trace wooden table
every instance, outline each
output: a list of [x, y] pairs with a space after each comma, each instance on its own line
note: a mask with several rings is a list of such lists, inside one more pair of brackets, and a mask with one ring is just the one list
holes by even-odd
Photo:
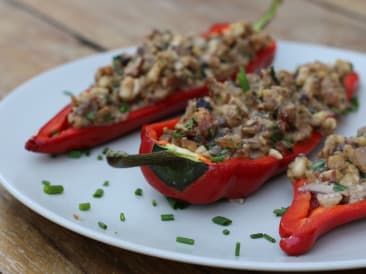
[[[9, 94], [11, 90], [24, 81], [50, 68], [74, 59], [111, 49], [134, 45], [153, 28], [170, 28], [182, 33], [200, 32], [212, 23], [223, 21], [234, 21], [242, 19], [254, 20], [268, 6], [269, 0], [256, 1], [236, 0], [225, 1], [215, 0], [208, 1], [200, 0], [162, 0], [148, 1], [140, 0], [76, 1], [56, 0], [49, 1], [39, 0], [0, 0], [0, 99]], [[6, 273], [176, 273], [206, 274], [211, 273], [239, 273], [239, 271], [186, 264], [142, 255], [112, 247], [76, 234], [54, 224], [28, 209], [16, 200], [4, 189], [0, 186], [0, 272]], [[276, 19], [267, 30], [276, 38], [329, 45], [366, 52], [366, 2], [362, 0], [334, 0], [304, 1], [287, 0], [281, 9]], [[354, 270], [346, 273], [363, 273], [365, 270]]]

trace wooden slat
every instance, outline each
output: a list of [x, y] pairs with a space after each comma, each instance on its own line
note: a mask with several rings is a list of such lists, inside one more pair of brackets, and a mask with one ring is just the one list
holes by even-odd
[[39, 73], [58, 64], [66, 62], [85, 55], [91, 54], [95, 51], [83, 46], [76, 40], [65, 33], [46, 24], [42, 21], [4, 1], [0, 1], [0, 50], [1, 54], [0, 67], [0, 99], [13, 88], [22, 82]]
[[366, 1], [362, 0], [318, 0], [314, 2], [320, 5], [323, 5], [324, 8], [333, 10], [334, 11], [347, 14], [350, 16], [354, 16], [358, 18], [358, 19], [365, 20], [366, 22]]
[[[91, 0], [86, 5], [84, 1], [74, 1], [67, 3], [62, 0], [47, 1], [37, 0], [18, 0], [24, 4], [52, 18], [62, 22], [68, 27], [76, 30], [91, 39], [108, 48], [117, 48], [136, 44], [153, 28], [170, 28], [183, 33], [200, 32], [213, 22], [234, 21], [242, 19], [255, 20], [269, 4], [269, 0], [250, 1], [234, 0], [228, 1], [212, 0], [208, 2], [203, 0], [174, 1], [162, 0], [151, 1], [137, 0], [132, 1], [126, 0], [115, 1], [109, 0], [105, 1]], [[306, 1], [293, 0], [284, 2], [278, 16], [268, 29], [275, 36], [282, 39], [324, 44], [364, 51], [366, 50], [366, 40], [362, 37], [366, 30], [366, 24], [349, 16], [345, 16], [338, 12], [323, 6], [317, 1]], [[355, 7], [364, 6], [365, 1], [359, 0], [353, 0]]]

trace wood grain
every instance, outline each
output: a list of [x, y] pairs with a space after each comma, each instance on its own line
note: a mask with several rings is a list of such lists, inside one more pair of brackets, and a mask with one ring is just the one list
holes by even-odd
[[[242, 19], [255, 20], [263, 11], [271, 0], [233, 0], [227, 1], [213, 0], [209, 1], [199, 0], [159, 0], [151, 1], [137, 0], [75, 1], [55, 0], [51, 1], [37, 0], [0, 0], [0, 99], [9, 93], [11, 89], [33, 76], [51, 67], [95, 52], [137, 44], [153, 28], [170, 28], [183, 33], [200, 32], [213, 22], [234, 21]], [[155, 273], [227, 274], [240, 273], [251, 273], [251, 271], [239, 271], [180, 263], [147, 256], [112, 247], [76, 234], [53, 223], [33, 212], [12, 197], [4, 188], [0, 186], [0, 273], [7, 273]], [[287, 0], [281, 9], [276, 19], [267, 30], [276, 38], [324, 44], [357, 50], [366, 51], [366, 40], [364, 36], [366, 29], [366, 2], [362, 0], [323, 0], [313, 1]], [[364, 269], [340, 272], [341, 273], [364, 273]]]
[[0, 49], [1, 53], [0, 78], [0, 99], [7, 93], [17, 85], [37, 74], [56, 65], [96, 52], [86, 47], [80, 46], [80, 42], [69, 35], [51, 26], [46, 24], [41, 20], [7, 2], [0, 1]]

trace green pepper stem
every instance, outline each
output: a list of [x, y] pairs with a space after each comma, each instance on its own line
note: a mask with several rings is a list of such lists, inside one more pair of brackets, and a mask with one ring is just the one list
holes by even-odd
[[281, 5], [282, 1], [283, 0], [273, 0], [269, 8], [268, 8], [263, 16], [253, 23], [253, 27], [255, 31], [260, 31], [262, 30], [269, 24], [276, 14], [278, 7]]
[[144, 154], [138, 154], [130, 155], [125, 152], [121, 151], [117, 152], [109, 151], [107, 157], [108, 164], [114, 167], [122, 168], [126, 168], [140, 166], [149, 165], [172, 166], [176, 166], [178, 161], [182, 161], [182, 158], [168, 151], [163, 151], [155, 152]]

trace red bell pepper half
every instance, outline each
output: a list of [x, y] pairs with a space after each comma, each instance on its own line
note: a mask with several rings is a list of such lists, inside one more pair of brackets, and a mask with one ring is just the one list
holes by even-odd
[[[288, 165], [292, 161], [300, 154], [307, 154], [317, 146], [321, 139], [321, 135], [314, 131], [311, 138], [294, 146], [293, 151], [285, 154], [281, 160], [268, 156], [254, 160], [242, 158], [233, 158], [217, 164], [202, 156], [166, 143], [159, 140], [164, 128], [172, 129], [180, 119], [173, 119], [144, 126], [141, 133], [140, 155], [130, 155], [123, 153], [113, 153], [107, 156], [108, 163], [115, 167], [126, 167], [141, 166], [142, 171], [148, 183], [164, 195], [195, 204], [207, 204], [223, 198], [240, 198], [248, 196], [259, 188], [270, 178], [284, 171]], [[351, 97], [358, 86], [358, 77], [356, 73], [350, 73], [344, 79], [344, 84]]]
[[311, 193], [299, 190], [300, 187], [306, 184], [306, 180], [302, 179], [293, 184], [294, 197], [291, 205], [281, 219], [279, 231], [282, 238], [280, 242], [280, 247], [289, 255], [300, 255], [306, 253], [314, 244], [318, 237], [332, 229], [343, 224], [362, 218], [366, 217], [366, 200], [349, 204], [337, 205], [333, 207], [327, 208], [319, 206], [313, 206]]
[[[91, 126], [83, 128], [73, 128], [68, 122], [67, 118], [72, 109], [70, 104], [66, 106], [42, 127], [36, 135], [29, 139], [26, 143], [25, 148], [30, 151], [44, 153], [56, 154], [78, 149], [85, 149], [93, 147], [114, 139], [132, 131], [147, 123], [154, 121], [183, 110], [188, 100], [207, 95], [208, 91], [207, 86], [203, 86], [181, 91], [176, 91], [161, 101], [152, 105], [135, 110], [130, 112], [125, 120], [105, 125], [97, 126]], [[268, 67], [273, 61], [276, 50], [276, 43], [273, 39], [268, 47], [259, 51], [253, 59], [246, 67], [246, 72], [254, 72], [262, 68]], [[254, 25], [255, 29], [259, 31], [273, 18], [277, 8], [281, 1], [275, 0], [265, 15], [258, 21]], [[214, 24], [207, 32], [203, 34], [204, 37], [210, 34], [222, 34], [224, 30], [229, 27], [229, 23]]]

